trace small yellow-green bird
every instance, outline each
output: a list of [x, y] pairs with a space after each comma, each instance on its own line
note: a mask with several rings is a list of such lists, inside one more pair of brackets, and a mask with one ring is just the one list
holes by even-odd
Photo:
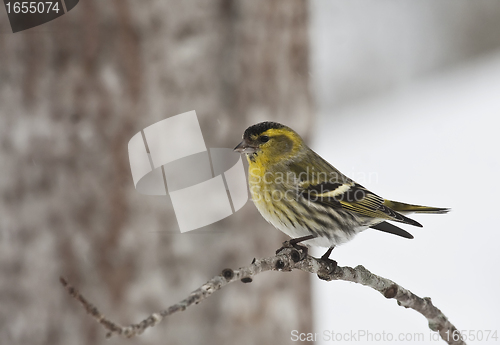
[[358, 233], [368, 228], [372, 228], [407, 238], [414, 238], [407, 231], [385, 221], [393, 221], [423, 227], [420, 223], [405, 216], [411, 213], [446, 213], [450, 209], [412, 205], [385, 199], [373, 193], [344, 175], [307, 146], [299, 135], [289, 127], [273, 122], [262, 122], [247, 128], [243, 135], [243, 140], [234, 150], [246, 154], [249, 165], [249, 186], [253, 202], [264, 218], [274, 226], [292, 238], [290, 242], [294, 245], [301, 243], [329, 248], [322, 259], [328, 260], [333, 248], [350, 240]]

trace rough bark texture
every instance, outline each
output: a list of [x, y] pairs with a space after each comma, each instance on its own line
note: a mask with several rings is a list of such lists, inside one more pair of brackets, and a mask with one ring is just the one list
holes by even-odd
[[[201, 231], [180, 235], [169, 198], [142, 196], [134, 190], [127, 155], [127, 141], [139, 130], [159, 120], [193, 109], [197, 110], [207, 147], [235, 147], [247, 126], [263, 119], [285, 122], [304, 134], [308, 132], [311, 114], [308, 80], [307, 2], [301, 1], [165, 1], [106, 1], [86, 0], [61, 18], [36, 28], [15, 34], [10, 32], [5, 12], [0, 11], [0, 247], [0, 344], [119, 344], [121, 339], [105, 340], [103, 331], [96, 323], [84, 317], [79, 309], [62, 291], [57, 277], [64, 274], [114, 319], [124, 324], [176, 301], [225, 267], [247, 265], [254, 256], [269, 255], [285, 238], [264, 222], [250, 202], [242, 211]], [[144, 344], [277, 344], [287, 342], [293, 329], [311, 330], [311, 313], [308, 276], [299, 273], [269, 277], [266, 281], [232, 287], [191, 310], [173, 317], [138, 340]]]

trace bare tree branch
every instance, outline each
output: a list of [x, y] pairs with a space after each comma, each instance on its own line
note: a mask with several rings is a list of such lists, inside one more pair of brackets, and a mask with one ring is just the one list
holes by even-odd
[[342, 280], [356, 283], [371, 287], [382, 294], [387, 298], [393, 298], [397, 300], [398, 305], [415, 310], [427, 318], [431, 330], [439, 332], [441, 338], [449, 344], [458, 345], [465, 345], [458, 330], [438, 308], [433, 305], [429, 297], [422, 298], [388, 279], [375, 275], [360, 265], [354, 268], [336, 266], [335, 262], [317, 259], [309, 255], [304, 250], [295, 248], [285, 242], [282, 250], [278, 252], [275, 256], [261, 259], [254, 259], [250, 265], [236, 270], [224, 269], [221, 274], [214, 277], [192, 292], [188, 297], [164, 310], [154, 313], [139, 323], [126, 326], [119, 325], [109, 320], [93, 305], [89, 302], [61, 276], [60, 281], [69, 293], [82, 304], [86, 311], [108, 330], [107, 338], [114, 334], [131, 337], [141, 334], [144, 330], [157, 324], [164, 318], [179, 311], [183, 311], [193, 304], [197, 304], [207, 298], [216, 291], [235, 281], [251, 282], [253, 276], [265, 271], [289, 271], [296, 269], [315, 274], [321, 279], [329, 281], [334, 280]]

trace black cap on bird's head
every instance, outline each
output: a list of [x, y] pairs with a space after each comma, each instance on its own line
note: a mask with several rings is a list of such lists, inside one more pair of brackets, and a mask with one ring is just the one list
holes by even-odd
[[247, 128], [243, 135], [243, 140], [234, 150], [241, 153], [245, 153], [249, 159], [253, 161], [261, 153], [263, 153], [268, 161], [273, 158], [280, 159], [294, 152], [302, 146], [303, 142], [299, 135], [290, 128], [279, 123], [273, 122], [262, 122]]
[[251, 126], [246, 129], [243, 135], [243, 140], [240, 144], [236, 146], [234, 150], [238, 152], [243, 153], [251, 154], [255, 153], [260, 144], [267, 142], [270, 138], [266, 135], [260, 136], [270, 129], [275, 129], [288, 128], [281, 124], [274, 122], [268, 122], [262, 122]]
[[276, 129], [285, 128], [287, 127], [279, 123], [273, 122], [262, 122], [251, 126], [246, 129], [243, 135], [243, 139], [247, 139], [251, 140], [256, 137], [270, 129]]

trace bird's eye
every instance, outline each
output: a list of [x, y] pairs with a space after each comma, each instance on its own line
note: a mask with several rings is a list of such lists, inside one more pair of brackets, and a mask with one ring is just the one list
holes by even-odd
[[262, 136], [259, 138], [260, 142], [265, 143], [269, 141], [269, 137], [265, 135], [263, 136]]

